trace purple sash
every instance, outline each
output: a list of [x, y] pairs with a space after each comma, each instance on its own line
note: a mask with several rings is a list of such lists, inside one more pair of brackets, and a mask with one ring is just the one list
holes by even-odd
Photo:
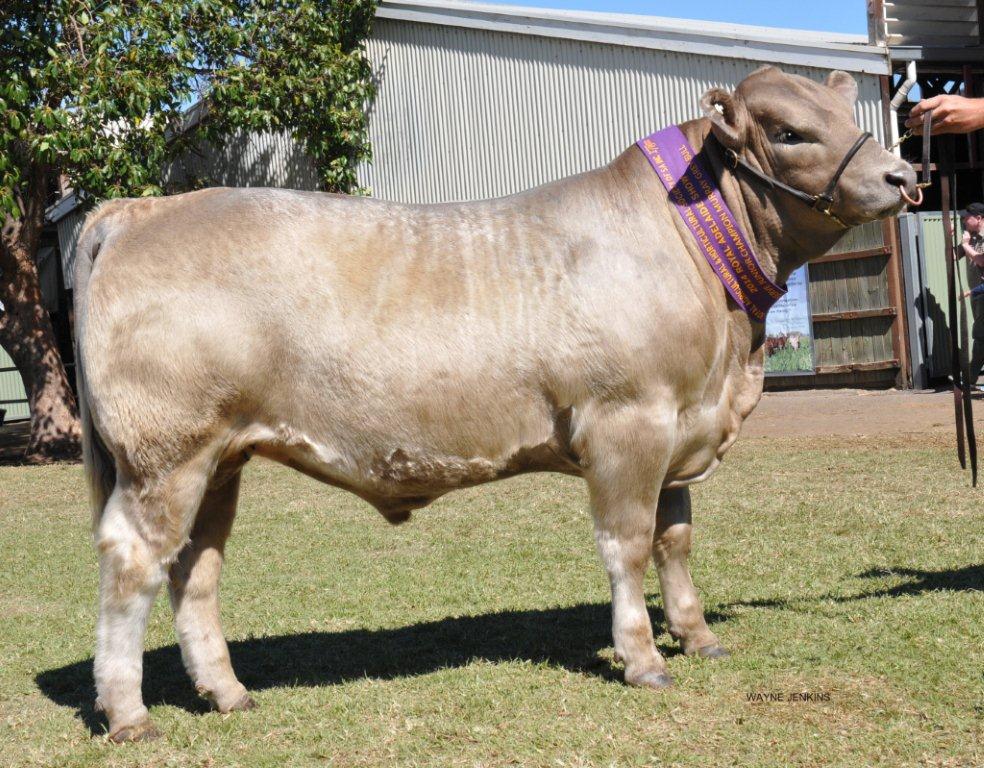
[[765, 275], [752, 250], [747, 238], [718, 190], [715, 180], [677, 126], [670, 126], [637, 142], [666, 189], [679, 214], [707, 260], [735, 302], [754, 319], [764, 323], [767, 312], [786, 292], [785, 287], [777, 285]]

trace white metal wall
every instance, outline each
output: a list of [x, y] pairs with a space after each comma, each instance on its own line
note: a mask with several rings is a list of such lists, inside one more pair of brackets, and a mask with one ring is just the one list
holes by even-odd
[[85, 214], [79, 211], [74, 211], [58, 220], [57, 230], [61, 255], [64, 284], [66, 289], [70, 290], [74, 289], [74, 268], [77, 244], [85, 221]]
[[30, 417], [27, 397], [20, 374], [6, 351], [0, 348], [0, 409], [7, 411], [4, 418], [6, 422], [26, 419]]
[[[380, 198], [418, 202], [476, 199], [504, 195], [606, 164], [637, 139], [662, 127], [699, 116], [699, 97], [712, 86], [734, 87], [748, 73], [769, 62], [727, 58], [378, 18], [369, 48], [379, 86], [370, 124], [375, 162], [361, 171], [362, 182]], [[882, 141], [883, 135], [879, 83], [876, 75], [857, 75], [860, 91], [857, 113], [860, 124]], [[827, 70], [784, 65], [784, 70], [821, 80]]]
[[220, 185], [242, 187], [271, 186], [310, 190], [318, 188], [318, 175], [311, 160], [286, 132], [249, 133], [240, 131], [221, 146], [202, 145], [175, 161], [164, 171], [164, 186], [173, 184], [179, 187]]

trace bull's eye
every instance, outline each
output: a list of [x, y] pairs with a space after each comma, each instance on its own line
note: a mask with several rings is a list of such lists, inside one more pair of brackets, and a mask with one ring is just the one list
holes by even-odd
[[801, 136], [794, 131], [789, 129], [781, 129], [777, 135], [777, 139], [780, 143], [792, 145], [801, 143], [805, 140]]

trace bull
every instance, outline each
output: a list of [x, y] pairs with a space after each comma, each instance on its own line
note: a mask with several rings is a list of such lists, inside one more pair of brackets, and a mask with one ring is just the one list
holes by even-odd
[[[538, 470], [582, 476], [588, 484], [597, 547], [611, 583], [613, 645], [628, 684], [660, 689], [672, 683], [644, 604], [643, 579], [650, 561], [655, 561], [669, 631], [688, 655], [715, 659], [727, 653], [708, 626], [688, 568], [692, 525], [689, 485], [710, 477], [762, 395], [764, 325], [739, 307], [710, 268], [643, 154], [633, 146], [605, 167], [501, 199], [437, 205], [410, 205], [329, 194], [269, 189], [210, 189], [167, 198], [108, 201], [90, 216], [80, 242], [75, 275], [78, 373], [87, 470], [100, 572], [94, 671], [98, 706], [108, 717], [110, 738], [122, 742], [156, 735], [141, 696], [143, 641], [149, 612], [161, 584], [168, 584], [183, 661], [196, 686], [223, 713], [255, 705], [233, 670], [219, 619], [217, 591], [224, 546], [233, 524], [242, 469], [252, 455], [262, 455], [360, 496], [394, 524], [451, 490]], [[903, 207], [902, 192], [916, 195], [914, 170], [872, 141], [857, 145], [856, 82], [841, 71], [818, 83], [768, 67], [751, 74], [732, 92], [713, 88], [702, 97], [703, 117], [679, 127], [710, 168], [768, 277], [781, 285], [794, 269], [827, 251], [849, 226], [892, 215]], [[837, 169], [827, 208], [805, 206], [790, 190], [815, 198]]]

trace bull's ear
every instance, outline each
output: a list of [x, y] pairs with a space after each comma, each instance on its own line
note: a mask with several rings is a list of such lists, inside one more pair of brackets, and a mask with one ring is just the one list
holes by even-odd
[[705, 117], [710, 120], [713, 134], [724, 147], [739, 151], [744, 144], [746, 129], [745, 111], [737, 98], [726, 90], [719, 88], [712, 88], [704, 94], [701, 100], [701, 107]]
[[845, 71], [835, 70], [830, 72], [826, 80], [825, 84], [834, 90], [844, 98], [853, 107], [857, 99], [858, 93], [858, 87], [854, 77]]

